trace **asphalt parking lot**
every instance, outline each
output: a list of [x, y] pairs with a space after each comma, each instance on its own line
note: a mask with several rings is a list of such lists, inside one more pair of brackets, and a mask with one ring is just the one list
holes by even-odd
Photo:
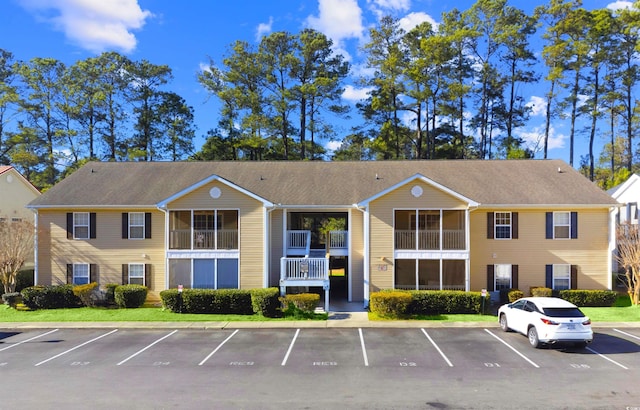
[[21, 408], [152, 408], [326, 408], [331, 405], [346, 408], [595, 408], [640, 409], [640, 327], [595, 329], [595, 341], [584, 350], [567, 347], [531, 348], [525, 336], [514, 333], [505, 333], [494, 327], [478, 328], [375, 328], [227, 329], [205, 330], [179, 329], [5, 329], [0, 332], [0, 368], [3, 378], [3, 390], [10, 392]]

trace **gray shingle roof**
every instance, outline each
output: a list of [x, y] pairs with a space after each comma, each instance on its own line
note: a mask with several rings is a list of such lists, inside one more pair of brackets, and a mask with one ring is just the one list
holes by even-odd
[[614, 206], [616, 201], [563, 161], [557, 160], [444, 160], [438, 161], [296, 162], [249, 162], [89, 162], [29, 204], [33, 207], [54, 207], [95, 206], [136, 207], [153, 206], [203, 180], [216, 175], [272, 203], [287, 205], [312, 205], [316, 206], [347, 205], [358, 203], [418, 174], [426, 177], [482, 205], [519, 205], [526, 206], [559, 205]]

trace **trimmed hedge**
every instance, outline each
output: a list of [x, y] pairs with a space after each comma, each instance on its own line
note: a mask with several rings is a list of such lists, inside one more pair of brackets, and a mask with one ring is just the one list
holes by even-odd
[[509, 303], [515, 302], [517, 300], [523, 297], [524, 297], [524, 292], [518, 289], [513, 289], [508, 292], [508, 299]]
[[254, 313], [252, 305], [252, 296], [250, 291], [237, 289], [185, 289], [181, 294], [175, 289], [171, 289], [160, 292], [163, 307], [177, 313], [223, 314], [228, 314], [251, 315]]
[[39, 309], [49, 309], [64, 308], [79, 307], [81, 303], [77, 296], [74, 295], [72, 285], [52, 285], [46, 286], [38, 285], [25, 288], [21, 292], [23, 303], [29, 308], [34, 310]]
[[266, 317], [276, 317], [281, 316], [281, 304], [279, 298], [280, 292], [278, 288], [272, 287], [274, 288], [258, 289], [251, 289], [251, 301], [254, 314], [260, 314]]
[[616, 301], [618, 294], [617, 292], [609, 290], [561, 290], [559, 293], [559, 297], [570, 302], [579, 307], [611, 307]]
[[320, 294], [310, 293], [302, 293], [298, 294], [286, 294], [282, 300], [286, 308], [292, 305], [292, 306], [298, 309], [304, 313], [313, 313], [318, 305], [320, 298]]
[[109, 283], [105, 285], [105, 304], [110, 305], [115, 305], [115, 290], [118, 286], [122, 286], [120, 284], [114, 283]]
[[531, 296], [536, 297], [552, 297], [553, 295], [553, 291], [551, 288], [543, 287], [532, 287], [531, 286], [530, 291]]
[[373, 293], [370, 296], [370, 308], [371, 312], [375, 313], [382, 317], [397, 318], [405, 316], [408, 312], [409, 308], [413, 301], [412, 293], [405, 291], [382, 291]]
[[165, 309], [175, 313], [180, 313], [182, 305], [178, 290], [176, 289], [167, 289], [169, 290], [164, 290], [160, 292], [160, 296], [162, 304], [163, 309]]
[[116, 305], [121, 308], [138, 308], [142, 306], [146, 299], [148, 291], [147, 287], [141, 285], [131, 284], [120, 285], [115, 288], [114, 293], [114, 297]]
[[475, 313], [481, 313], [482, 307], [482, 296], [481, 292], [450, 291], [444, 290], [440, 291], [436, 290], [428, 290], [426, 291], [409, 291], [412, 297], [412, 302], [408, 309], [408, 314], [429, 315], [441, 314], [445, 313], [452, 314]]

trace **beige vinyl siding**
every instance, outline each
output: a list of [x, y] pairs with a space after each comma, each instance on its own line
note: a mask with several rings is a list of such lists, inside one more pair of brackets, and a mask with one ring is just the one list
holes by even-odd
[[[373, 201], [369, 206], [371, 223], [370, 230], [370, 292], [393, 288], [394, 274], [394, 229], [393, 224], [394, 210], [399, 209], [466, 209], [467, 204], [451, 195], [435, 188], [421, 181], [414, 181]], [[421, 196], [417, 198], [412, 195], [411, 190], [415, 185], [422, 188], [423, 192]]]
[[269, 286], [279, 286], [280, 274], [280, 258], [284, 255], [283, 246], [283, 212], [280, 208], [271, 212], [270, 230], [271, 229], [269, 241], [270, 241], [270, 253]]
[[67, 239], [66, 214], [74, 209], [53, 211], [39, 210], [38, 265], [38, 284], [66, 284], [66, 265], [76, 263], [88, 263], [97, 265], [97, 282], [101, 285], [112, 283], [122, 284], [122, 265], [130, 263], [151, 264], [151, 281], [147, 285], [150, 290], [149, 299], [159, 299], [158, 293], [165, 288], [164, 229], [165, 214], [157, 210], [131, 210], [135, 212], [150, 212], [152, 216], [152, 239], [122, 239], [122, 213], [128, 210], [96, 210], [96, 239]]
[[351, 268], [349, 272], [352, 288], [352, 301], [364, 301], [364, 249], [363, 212], [354, 209], [350, 209], [349, 216], [350, 223], [349, 232], [351, 239], [351, 251], [349, 263]]
[[487, 286], [486, 271], [489, 264], [507, 264], [518, 265], [518, 288], [528, 295], [531, 287], [538, 286], [545, 286], [545, 265], [550, 264], [569, 264], [578, 266], [578, 289], [602, 289], [607, 287], [610, 270], [608, 263], [608, 224], [609, 218], [607, 209], [589, 210], [567, 210], [578, 212], [578, 239], [546, 239], [545, 210], [523, 210], [513, 209], [508, 211], [518, 212], [518, 239], [506, 240], [495, 240], [487, 239], [487, 212], [507, 210], [480, 209], [472, 212], [470, 217], [471, 231], [471, 291], [478, 291]]
[[33, 187], [29, 186], [23, 177], [13, 169], [0, 174], [0, 217], [7, 218], [8, 222], [13, 218], [21, 218], [32, 223], [34, 219], [33, 211], [24, 207], [30, 202], [40, 195]]
[[[239, 237], [240, 257], [239, 265], [240, 275], [240, 289], [263, 288], [264, 266], [264, 239], [263, 206], [261, 202], [235, 189], [216, 181], [206, 185], [168, 204], [169, 210], [182, 210], [197, 209], [201, 210], [214, 209], [239, 209], [239, 225], [240, 233]], [[220, 198], [215, 199], [211, 197], [210, 190], [215, 187], [219, 188], [221, 192]]]

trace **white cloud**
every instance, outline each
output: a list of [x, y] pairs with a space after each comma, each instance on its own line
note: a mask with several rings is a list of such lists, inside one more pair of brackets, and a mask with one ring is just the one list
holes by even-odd
[[[539, 125], [541, 126], [534, 127], [527, 130], [518, 130], [514, 132], [516, 136], [523, 139], [527, 147], [537, 152], [542, 152], [544, 148], [544, 125]], [[548, 150], [564, 148], [565, 142], [569, 137], [556, 131], [552, 125], [549, 131], [548, 146]]]
[[536, 96], [531, 96], [529, 102], [525, 106], [531, 110], [531, 116], [544, 116], [546, 113], [546, 108], [547, 104], [545, 98]]
[[146, 20], [154, 15], [150, 11], [141, 9], [137, 0], [114, 0], [104, 1], [82, 0], [23, 0], [22, 6], [40, 18], [53, 24], [56, 29], [64, 32], [67, 38], [81, 47], [96, 52], [100, 52], [110, 49], [117, 49], [127, 53], [133, 51], [137, 45], [137, 41], [132, 31], [140, 29], [144, 26]]
[[606, 6], [607, 9], [614, 10], [631, 9], [633, 6], [633, 2], [629, 1], [619, 0], [616, 1], [611, 3]]
[[399, 20], [399, 24], [402, 29], [406, 32], [408, 32], [420, 24], [426, 21], [429, 22], [434, 30], [435, 31], [437, 30], [438, 24], [431, 16], [423, 12], [412, 12], [407, 15]]
[[348, 101], [353, 102], [358, 102], [368, 98], [370, 93], [373, 89], [372, 87], [356, 88], [351, 85], [347, 85], [342, 95], [342, 98]]
[[342, 141], [330, 141], [326, 143], [325, 148], [331, 151], [335, 151], [341, 147], [342, 145]]
[[392, 11], [408, 11], [411, 5], [411, 0], [368, 0], [367, 3], [372, 4], [379, 8]]
[[267, 23], [260, 23], [258, 26], [256, 30], [256, 41], [260, 41], [262, 37], [266, 34], [270, 33], [272, 31], [273, 17], [269, 16], [269, 22]]
[[354, 38], [361, 38], [363, 35], [364, 27], [362, 21], [362, 11], [358, 5], [356, 0], [319, 0], [319, 12], [318, 16], [307, 16], [307, 24], [311, 27], [323, 33], [328, 37], [332, 39], [337, 46], [345, 39]]

